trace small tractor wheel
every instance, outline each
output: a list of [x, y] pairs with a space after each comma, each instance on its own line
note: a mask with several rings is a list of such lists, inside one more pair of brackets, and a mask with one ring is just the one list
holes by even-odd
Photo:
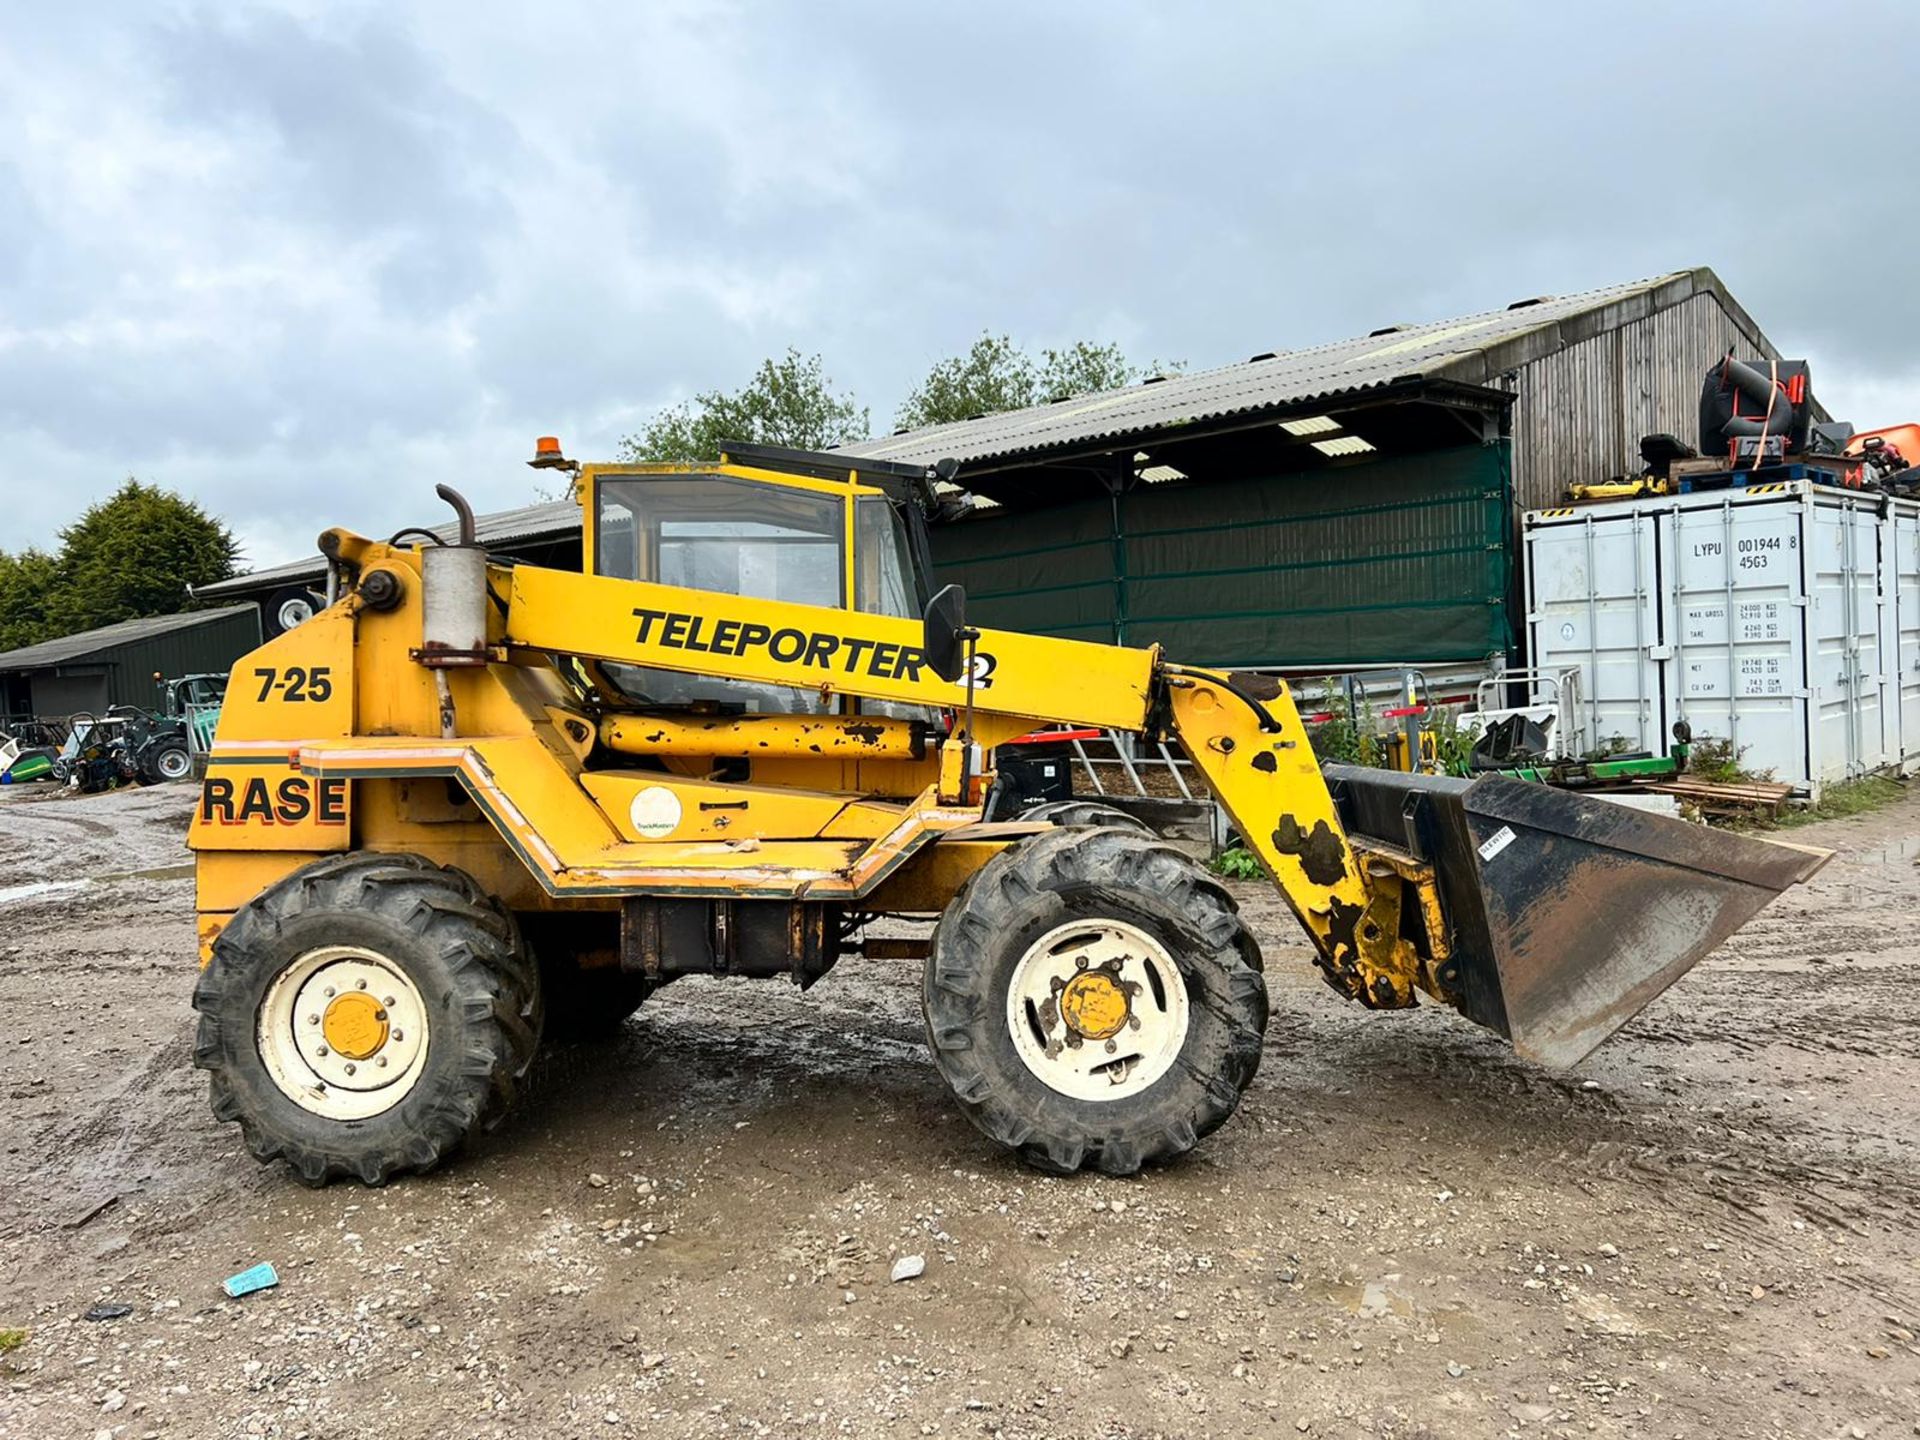
[[325, 597], [302, 586], [289, 586], [276, 591], [268, 598], [264, 608], [264, 627], [267, 638], [274, 638], [304, 623], [325, 608]]
[[430, 1170], [477, 1130], [492, 1128], [503, 1117], [534, 1058], [542, 1021], [538, 974], [513, 923], [468, 876], [414, 855], [356, 852], [317, 861], [274, 885], [238, 911], [218, 938], [192, 998], [200, 1017], [194, 1059], [209, 1075], [215, 1116], [239, 1122], [250, 1151], [263, 1163], [282, 1157], [309, 1186], [348, 1176], [376, 1186], [399, 1174]]
[[1027, 822], [1043, 822], [1062, 827], [1085, 827], [1092, 826], [1127, 829], [1150, 835], [1155, 832], [1144, 821], [1117, 808], [1086, 800], [1075, 799], [1044, 803], [1023, 813], [1018, 819]]
[[1087, 1167], [1120, 1176], [1185, 1152], [1229, 1117], [1257, 1069], [1268, 1010], [1256, 945], [1226, 891], [1185, 855], [1151, 836], [1120, 829], [1064, 830], [1032, 839], [991, 859], [962, 887], [935, 930], [924, 978], [924, 1012], [934, 1060], [975, 1126], [1040, 1170], [1062, 1175]]
[[190, 778], [192, 771], [192, 761], [189, 749], [184, 742], [175, 742], [164, 745], [147, 758], [145, 767], [156, 784], [181, 781]]

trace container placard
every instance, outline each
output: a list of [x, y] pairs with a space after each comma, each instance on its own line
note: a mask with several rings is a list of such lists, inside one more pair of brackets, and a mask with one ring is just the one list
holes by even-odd
[[1736, 640], [1744, 642], [1762, 642], [1783, 640], [1787, 633], [1782, 604], [1776, 600], [1770, 601], [1740, 603], [1736, 609]]

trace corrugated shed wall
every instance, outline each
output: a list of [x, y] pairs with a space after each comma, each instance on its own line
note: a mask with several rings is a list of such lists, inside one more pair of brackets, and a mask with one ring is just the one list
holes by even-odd
[[110, 702], [154, 707], [159, 696], [153, 678], [156, 671], [169, 679], [188, 673], [224, 672], [261, 643], [260, 614], [256, 607], [122, 645], [97, 657], [111, 662]]
[[118, 703], [156, 709], [159, 698], [154, 673], [173, 679], [188, 673], [223, 673], [261, 643], [260, 611], [251, 606], [198, 624], [126, 642], [75, 658], [72, 662], [28, 671], [34, 712], [46, 716], [61, 716], [77, 710], [97, 711]]
[[1667, 431], [1692, 444], [1697, 441], [1699, 395], [1705, 371], [1731, 348], [1745, 357], [1779, 358], [1763, 337], [1745, 332], [1712, 293], [1697, 293], [1682, 301], [1522, 365], [1516, 379], [1495, 382], [1518, 396], [1512, 414], [1515, 494], [1522, 509], [1561, 504], [1568, 484], [1590, 482], [1640, 470], [1639, 441], [1644, 434]]
[[932, 536], [939, 578], [967, 586], [970, 618], [984, 626], [1135, 645], [1162, 644], [1182, 662], [1213, 665], [1292, 666], [1471, 660], [1512, 646], [1506, 606], [1511, 583], [1507, 445], [1497, 443], [1373, 461], [1332, 471], [1257, 476], [1202, 485], [1134, 488], [1113, 502], [1098, 500], [938, 527]]

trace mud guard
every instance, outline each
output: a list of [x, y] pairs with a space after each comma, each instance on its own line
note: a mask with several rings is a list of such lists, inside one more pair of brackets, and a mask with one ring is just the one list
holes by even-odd
[[1433, 865], [1447, 915], [1454, 967], [1446, 976], [1463, 1015], [1503, 1035], [1528, 1059], [1563, 1068], [1578, 1063], [1781, 891], [1811, 877], [1830, 858], [1828, 852], [1738, 836], [1535, 783], [1488, 775], [1471, 781], [1329, 764], [1326, 776], [1349, 835], [1393, 846]]

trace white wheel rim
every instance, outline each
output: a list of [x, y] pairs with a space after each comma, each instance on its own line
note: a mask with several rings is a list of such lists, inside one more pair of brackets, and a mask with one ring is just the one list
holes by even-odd
[[257, 1021], [257, 1049], [273, 1083], [300, 1107], [333, 1120], [361, 1120], [380, 1114], [398, 1104], [419, 1081], [430, 1043], [426, 1006], [418, 989], [397, 964], [373, 951], [358, 946], [327, 946], [306, 952], [287, 965], [273, 980], [262, 1002]]
[[1079, 1100], [1112, 1101], [1138, 1095], [1169, 1071], [1185, 1044], [1192, 1015], [1185, 982], [1166, 948], [1139, 928], [1121, 921], [1102, 918], [1059, 925], [1035, 941], [1016, 964], [1007, 993], [1006, 1019], [1015, 1050], [1030, 1071], [1053, 1090]]
[[290, 598], [282, 602], [278, 612], [278, 622], [283, 630], [290, 630], [311, 619], [315, 612], [311, 602], [303, 598]]
[[183, 778], [191, 769], [191, 760], [187, 752], [175, 748], [162, 751], [157, 768], [162, 777], [171, 780]]

